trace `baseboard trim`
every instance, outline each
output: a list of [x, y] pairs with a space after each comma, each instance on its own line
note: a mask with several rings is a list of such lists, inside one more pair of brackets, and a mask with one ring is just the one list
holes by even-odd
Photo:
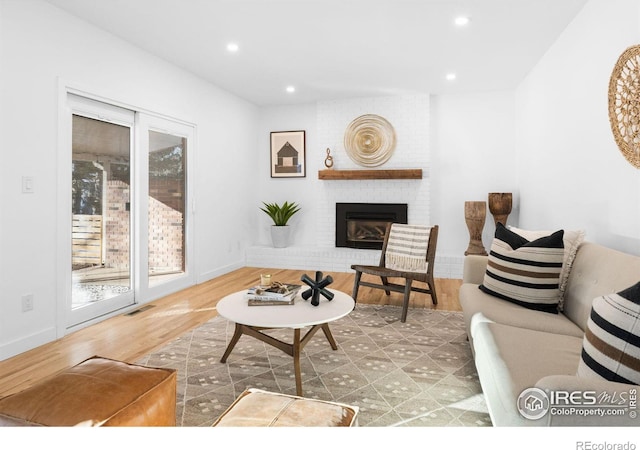
[[245, 267], [246, 265], [244, 261], [237, 261], [237, 262], [220, 267], [197, 275], [196, 280], [196, 284], [200, 284], [211, 280], [218, 277], [226, 274], [235, 270]]
[[0, 345], [0, 361], [7, 359], [40, 346], [51, 342], [57, 339], [56, 330], [55, 326], [46, 329], [21, 338], [5, 344]]
[[[246, 249], [246, 266], [253, 267], [262, 267], [305, 270], [315, 270], [351, 273], [351, 264], [357, 264], [373, 265], [378, 264], [380, 257], [380, 250], [368, 250], [345, 248], [301, 247], [276, 248], [265, 246], [253, 246]], [[464, 256], [448, 255], [436, 255], [434, 276], [438, 278], [447, 278], [458, 279], [462, 278]]]

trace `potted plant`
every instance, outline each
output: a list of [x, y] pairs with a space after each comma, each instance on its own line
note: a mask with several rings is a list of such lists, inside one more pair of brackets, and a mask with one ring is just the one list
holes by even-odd
[[263, 202], [264, 207], [259, 208], [263, 211], [272, 219], [273, 223], [271, 230], [271, 234], [273, 246], [277, 248], [287, 247], [289, 240], [290, 229], [288, 223], [292, 216], [300, 210], [300, 206], [294, 202], [289, 202], [285, 201], [281, 206], [276, 203], [269, 203]]

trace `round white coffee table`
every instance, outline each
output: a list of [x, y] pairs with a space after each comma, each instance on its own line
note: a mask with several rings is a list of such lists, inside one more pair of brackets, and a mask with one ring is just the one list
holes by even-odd
[[[337, 346], [329, 328], [329, 323], [345, 316], [354, 309], [355, 303], [352, 297], [342, 292], [329, 289], [334, 295], [333, 299], [329, 301], [321, 295], [319, 306], [313, 306], [310, 299], [305, 301], [300, 294], [307, 289], [304, 288], [297, 294], [293, 305], [277, 305], [249, 306], [243, 290], [229, 295], [220, 300], [216, 307], [219, 314], [228, 320], [235, 323], [235, 331], [220, 362], [225, 363], [231, 352], [243, 334], [251, 336], [275, 347], [293, 357], [297, 395], [302, 397], [302, 390], [300, 360], [300, 352], [318, 330], [322, 329], [333, 350], [337, 350]], [[261, 332], [262, 329], [289, 328], [294, 330], [293, 343], [287, 343]], [[311, 327], [301, 339], [301, 328]]]

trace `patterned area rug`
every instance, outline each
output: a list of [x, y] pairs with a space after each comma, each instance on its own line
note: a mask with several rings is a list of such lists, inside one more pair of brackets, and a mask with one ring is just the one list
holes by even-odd
[[[322, 332], [317, 333], [306, 346], [301, 357], [303, 391], [306, 397], [343, 402], [360, 407], [359, 426], [491, 426], [464, 328], [462, 313], [410, 309], [406, 323], [400, 323], [400, 307], [359, 305], [351, 314], [329, 325], [338, 344], [338, 350], [333, 351]], [[291, 394], [296, 394], [292, 358], [281, 351], [249, 336], [243, 335], [224, 365], [220, 359], [234, 330], [234, 324], [221, 317], [217, 317], [174, 341], [160, 350], [144, 357], [138, 363], [152, 366], [178, 369], [178, 397], [177, 424], [183, 426], [209, 426], [244, 389], [251, 387]], [[270, 335], [287, 342], [292, 342], [293, 330], [269, 330]]]

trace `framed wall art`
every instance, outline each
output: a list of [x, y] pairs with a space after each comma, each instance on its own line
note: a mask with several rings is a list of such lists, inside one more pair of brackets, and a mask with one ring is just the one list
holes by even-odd
[[305, 130], [299, 131], [287, 131], [271, 132], [270, 149], [271, 154], [270, 161], [271, 178], [293, 178], [306, 176], [306, 153]]

